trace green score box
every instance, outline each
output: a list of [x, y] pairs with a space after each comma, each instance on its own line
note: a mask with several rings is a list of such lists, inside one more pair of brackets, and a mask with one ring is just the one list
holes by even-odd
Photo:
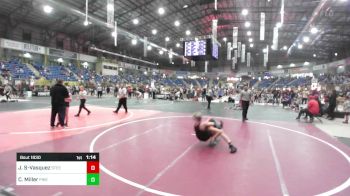
[[98, 186], [100, 181], [99, 176], [99, 174], [87, 174], [87, 186]]

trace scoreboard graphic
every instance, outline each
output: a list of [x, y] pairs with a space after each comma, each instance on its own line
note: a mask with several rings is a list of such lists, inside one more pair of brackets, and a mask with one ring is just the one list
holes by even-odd
[[207, 40], [198, 40], [196, 41], [189, 41], [185, 42], [184, 52], [184, 56], [204, 56], [206, 55], [207, 47]]
[[97, 186], [100, 184], [99, 166], [99, 153], [17, 153], [16, 172], [16, 185], [74, 185]]

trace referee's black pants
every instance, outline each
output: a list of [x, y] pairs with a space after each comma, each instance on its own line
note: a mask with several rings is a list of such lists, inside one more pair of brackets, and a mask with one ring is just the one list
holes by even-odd
[[116, 112], [117, 114], [122, 105], [124, 107], [126, 114], [128, 112], [127, 109], [127, 98], [125, 97], [121, 98], [119, 100], [118, 106]]
[[242, 99], [242, 119], [245, 120], [247, 119], [247, 114], [250, 102], [248, 101], [243, 101]]

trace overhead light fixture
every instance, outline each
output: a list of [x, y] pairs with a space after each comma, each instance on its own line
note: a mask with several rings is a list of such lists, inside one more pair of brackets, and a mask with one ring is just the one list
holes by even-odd
[[136, 39], [132, 39], [132, 45], [136, 45], [137, 44], [137, 40]]
[[313, 54], [313, 57], [316, 58], [318, 56], [315, 54]]
[[62, 63], [63, 63], [63, 59], [62, 58], [59, 58], [58, 57], [57, 62]]
[[252, 32], [251, 31], [247, 31], [247, 35], [250, 36], [252, 35]]
[[298, 46], [298, 49], [302, 49], [303, 47], [303, 45], [302, 44], [298, 44], [297, 48]]
[[283, 46], [283, 50], [287, 51], [286, 50], [289, 48], [287, 46]]
[[188, 6], [186, 3], [183, 7], [183, 8], [187, 8]]
[[84, 22], [84, 26], [88, 26], [89, 24], [89, 23], [86, 19]]
[[264, 52], [262, 53], [266, 53], [267, 51], [267, 49], [265, 47], [262, 51]]
[[276, 25], [277, 28], [281, 28], [282, 27], [282, 23], [280, 22], [279, 21]]
[[226, 36], [225, 38], [224, 36], [223, 41], [226, 42], [227, 40]]
[[161, 16], [162, 15], [165, 13], [165, 9], [162, 7], [161, 6], [158, 10], [158, 12]]
[[308, 62], [304, 62], [304, 66], [307, 66], [311, 64]]
[[251, 25], [251, 23], [247, 21], [248, 22], [245, 22], [244, 26], [245, 24], [245, 27], [249, 28]]
[[295, 65], [296, 64], [292, 63], [291, 62], [290, 67], [295, 67]]
[[174, 64], [174, 62], [171, 62], [171, 64]]
[[165, 39], [166, 42], [170, 41], [170, 39], [171, 38], [167, 37]]
[[136, 18], [134, 19], [133, 20], [133, 24], [135, 25], [139, 24], [139, 20]]
[[43, 7], [43, 11], [48, 14], [52, 13], [53, 9], [52, 7], [48, 5], [44, 5]]
[[334, 53], [334, 56], [338, 56], [338, 53]]
[[115, 37], [116, 36], [116, 32], [114, 30], [111, 34], [112, 37]]
[[152, 32], [153, 35], [156, 35], [157, 34], [157, 30], [155, 29], [153, 29]]
[[191, 31], [190, 30], [186, 30], [185, 34], [186, 32], [186, 35], [190, 35], [191, 33]]
[[254, 46], [254, 44], [252, 43], [250, 43], [250, 48], [253, 48]]
[[107, 4], [107, 10], [110, 11], [114, 11], [114, 5], [112, 4]]
[[253, 42], [253, 38], [249, 38], [249, 42]]
[[33, 56], [31, 54], [27, 52], [28, 53], [24, 53], [23, 57], [26, 58], [31, 58]]
[[161, 49], [159, 52], [160, 55], [163, 55], [164, 53], [163, 49], [162, 51]]
[[248, 10], [247, 9], [243, 9], [242, 11], [242, 15], [246, 16], [247, 14], [248, 16]]
[[179, 47], [181, 46], [180, 43], [176, 43], [176, 47], [180, 48]]
[[174, 23], [174, 25], [178, 27], [179, 25], [180, 27], [180, 23], [177, 19]]
[[282, 69], [284, 67], [282, 65], [278, 65], [277, 67], [278, 69]]
[[308, 36], [304, 36], [303, 39], [304, 42], [307, 43], [311, 40], [310, 39]]
[[313, 34], [315, 34], [319, 31], [318, 30], [316, 27], [312, 27], [314, 28], [311, 28], [310, 32]]
[[148, 51], [152, 50], [152, 46], [150, 45], [148, 45], [147, 48], [147, 50], [150, 50]]

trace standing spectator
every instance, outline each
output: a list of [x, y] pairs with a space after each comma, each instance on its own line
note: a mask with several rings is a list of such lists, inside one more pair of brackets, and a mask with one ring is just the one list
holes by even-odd
[[328, 114], [328, 117], [326, 117], [330, 120], [333, 120], [335, 117], [334, 110], [335, 112], [336, 105], [336, 101], [337, 97], [336, 90], [333, 90], [329, 98]]
[[107, 85], [106, 91], [109, 96], [110, 91], [110, 87], [108, 86]]
[[87, 97], [87, 92], [84, 88], [83, 86], [80, 86], [79, 96], [78, 97], [80, 100], [80, 104], [78, 114], [75, 115], [75, 117], [79, 117], [80, 113], [82, 109], [86, 110], [88, 113], [89, 116], [91, 112], [91, 111], [86, 108], [85, 105]]
[[347, 124], [348, 124], [350, 111], [350, 93], [347, 93], [346, 98], [346, 99], [343, 104], [345, 115], [345, 121], [342, 123]]
[[241, 94], [242, 110], [243, 108], [242, 113], [242, 120], [243, 122], [247, 120], [248, 120], [247, 115], [247, 114], [251, 100], [252, 100], [252, 94], [250, 90], [249, 91], [247, 86], [245, 86], [243, 92], [242, 90]]
[[65, 98], [69, 98], [69, 94], [67, 88], [63, 86], [63, 82], [62, 80], [58, 80], [56, 84], [50, 89], [51, 103], [52, 107], [51, 114], [51, 120], [50, 124], [52, 128], [54, 128], [55, 124], [56, 115], [58, 114], [59, 122], [62, 128], [63, 126], [64, 128], [65, 110]]
[[103, 87], [99, 84], [97, 88], [97, 92], [98, 98], [101, 98], [102, 96], [102, 90], [103, 92], [102, 88]]
[[118, 112], [122, 105], [124, 107], [125, 111], [125, 113], [129, 112], [127, 110], [127, 90], [124, 86], [121, 86], [120, 90], [119, 88], [119, 101], [117, 109], [113, 112], [118, 114]]
[[210, 109], [211, 102], [213, 99], [213, 92], [210, 88], [207, 92], [206, 98], [208, 103], [207, 109], [211, 110]]

